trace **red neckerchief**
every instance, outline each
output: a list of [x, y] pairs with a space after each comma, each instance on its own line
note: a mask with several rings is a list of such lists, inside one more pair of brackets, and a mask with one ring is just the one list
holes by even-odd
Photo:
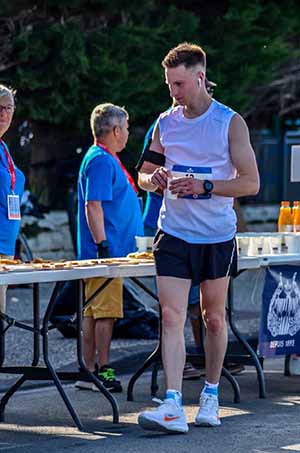
[[[13, 193], [15, 185], [16, 179], [16, 173], [14, 164], [12, 159], [8, 151], [6, 144], [0, 138], [0, 144], [3, 150], [6, 157], [8, 163], [8, 167], [6, 167], [10, 176], [11, 180], [11, 189]], [[0, 154], [0, 158], [1, 160], [1, 156]]]
[[117, 154], [113, 154], [105, 145], [100, 142], [96, 140], [95, 143], [95, 145], [102, 148], [107, 152], [114, 158], [115, 158], [118, 163], [119, 164], [127, 179], [130, 184], [135, 192], [136, 193], [138, 193], [138, 190], [132, 177], [127, 170], [120, 160]]

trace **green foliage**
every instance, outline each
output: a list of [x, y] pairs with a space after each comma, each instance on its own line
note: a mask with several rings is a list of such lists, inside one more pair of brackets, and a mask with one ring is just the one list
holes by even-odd
[[20, 112], [33, 120], [38, 121], [45, 121], [55, 124], [60, 124], [71, 120], [77, 110], [79, 98], [77, 94], [81, 91], [82, 79], [87, 74], [89, 63], [85, 50], [85, 45], [83, 34], [78, 32], [76, 25], [71, 24], [67, 27], [61, 24], [56, 23], [46, 26], [37, 26], [30, 32], [19, 36], [15, 42], [15, 57], [20, 63], [13, 75], [13, 85], [18, 88]]
[[39, 122], [47, 123], [51, 127], [62, 126], [66, 130], [88, 135], [90, 110], [98, 103], [108, 101], [123, 105], [128, 109], [133, 133], [129, 147], [132, 151], [127, 162], [133, 166], [142, 143], [142, 135], [158, 113], [167, 108], [170, 103], [169, 94], [164, 82], [163, 73], [160, 63], [169, 48], [182, 41], [192, 41], [200, 43], [208, 52], [208, 76], [219, 84], [215, 94], [217, 98], [242, 112], [246, 111], [253, 100], [251, 93], [255, 87], [273, 79], [275, 69], [296, 53], [299, 46], [299, 33], [298, 29], [300, 10], [298, 2], [290, 0], [284, 2], [256, 0], [230, 0], [227, 5], [211, 13], [212, 7], [203, 1], [182, 3], [178, 1], [170, 2], [127, 0], [51, 0], [40, 2], [22, 0], [11, 2], [0, 0], [0, 10], [2, 14], [18, 14], [22, 8], [36, 7], [29, 27], [18, 27], [13, 39], [12, 61], [17, 61], [16, 65], [1, 73], [1, 78], [18, 89], [18, 115]]
[[[19, 62], [17, 68], [8, 72], [13, 84], [18, 88], [20, 114], [37, 121], [45, 121], [51, 124], [63, 124], [81, 131], [87, 126], [87, 119], [94, 105], [101, 102], [109, 101], [123, 105], [129, 110], [132, 123], [136, 126], [146, 124], [164, 108], [168, 106], [169, 96], [165, 88], [160, 62], [168, 49], [179, 41], [196, 37], [198, 21], [190, 12], [180, 13], [182, 21], [178, 21], [178, 10], [173, 6], [162, 9], [163, 16], [159, 18], [153, 1], [149, 0], [142, 6], [136, 1], [122, 2], [122, 11], [113, 7], [119, 3], [115, 1], [91, 2], [100, 5], [113, 15], [107, 16], [107, 20], [94, 24], [91, 17], [80, 17], [60, 23], [51, 19], [34, 25], [32, 29], [17, 36], [14, 42], [13, 58]], [[58, 8], [64, 8], [68, 2], [60, 2]], [[54, 8], [54, 2], [48, 2], [48, 9]], [[115, 10], [121, 19], [115, 19]], [[144, 14], [144, 21], [137, 20]]]
[[225, 16], [216, 18], [214, 29], [207, 37], [213, 49], [209, 57], [209, 64], [213, 69], [214, 77], [220, 87], [218, 91], [220, 100], [243, 112], [247, 110], [253, 99], [250, 95], [254, 88], [261, 86], [273, 79], [275, 70], [289, 58], [297, 54], [297, 49], [292, 45], [291, 38], [297, 31], [300, 13], [300, 9], [295, 2], [286, 2], [284, 5], [280, 3], [248, 0], [244, 2], [242, 8], [239, 0], [232, 0]]

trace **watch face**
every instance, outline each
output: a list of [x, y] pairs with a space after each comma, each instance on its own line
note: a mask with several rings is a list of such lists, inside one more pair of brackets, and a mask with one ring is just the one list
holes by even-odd
[[207, 180], [205, 181], [204, 182], [204, 190], [207, 192], [211, 192], [213, 188], [213, 183]]

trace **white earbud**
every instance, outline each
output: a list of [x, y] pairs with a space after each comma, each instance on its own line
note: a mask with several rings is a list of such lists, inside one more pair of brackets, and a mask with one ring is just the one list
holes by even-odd
[[198, 78], [198, 83], [199, 89], [201, 87], [202, 83], [202, 82], [201, 78]]

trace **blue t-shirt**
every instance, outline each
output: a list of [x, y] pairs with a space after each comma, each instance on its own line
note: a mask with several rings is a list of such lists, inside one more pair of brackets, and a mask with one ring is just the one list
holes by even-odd
[[[157, 222], [162, 202], [163, 196], [159, 195], [154, 192], [147, 192], [147, 196], [143, 216], [143, 221], [145, 226], [150, 227], [156, 229], [157, 227]], [[157, 121], [157, 119], [151, 126], [147, 132], [144, 141], [143, 149], [142, 153], [144, 153], [146, 148], [151, 140], [153, 131]]]
[[[7, 197], [12, 194], [11, 185], [11, 178], [8, 171], [8, 162], [2, 146], [0, 144], [0, 253], [14, 256], [16, 239], [20, 228], [20, 220], [8, 220], [8, 206]], [[14, 194], [19, 196], [20, 202], [24, 190], [25, 178], [22, 172], [14, 165], [16, 176], [16, 180], [14, 190]], [[7, 152], [9, 152], [8, 148], [6, 147]]]
[[143, 231], [142, 214], [137, 196], [116, 159], [105, 150], [97, 146], [93, 145], [89, 149], [84, 157], [79, 171], [78, 188], [78, 259], [85, 259], [95, 258], [97, 255], [97, 247], [93, 239], [87, 223], [85, 212], [85, 203], [88, 201], [100, 201], [103, 209], [106, 238], [109, 244], [109, 253], [111, 257], [122, 257], [136, 250], [135, 236], [143, 236]]

